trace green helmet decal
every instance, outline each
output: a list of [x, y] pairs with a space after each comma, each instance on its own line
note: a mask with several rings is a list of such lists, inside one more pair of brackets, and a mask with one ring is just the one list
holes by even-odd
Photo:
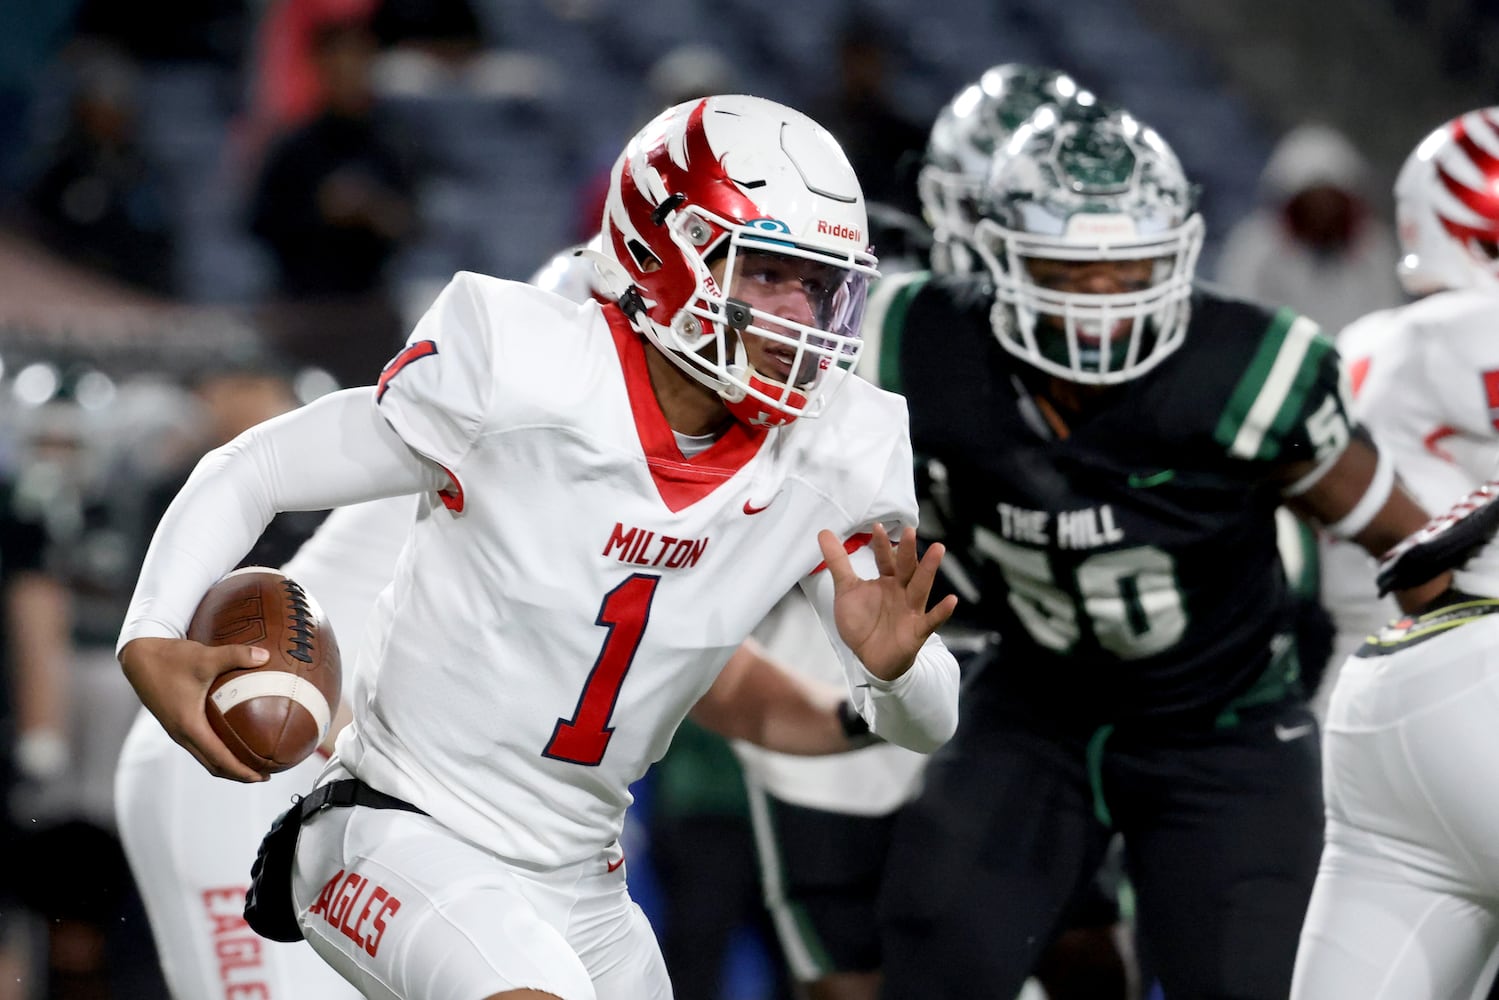
[[1085, 195], [1103, 195], [1114, 194], [1127, 190], [1136, 171], [1138, 158], [1119, 132], [1096, 129], [1078, 129], [1065, 136], [1056, 151], [1055, 160], [1063, 181], [1075, 192]]

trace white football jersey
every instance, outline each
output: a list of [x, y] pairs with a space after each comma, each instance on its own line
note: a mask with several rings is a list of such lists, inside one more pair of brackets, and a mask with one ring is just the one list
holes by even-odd
[[[676, 727], [738, 645], [784, 594], [803, 579], [832, 637], [831, 589], [808, 577], [822, 563], [816, 533], [826, 527], [854, 545], [878, 521], [897, 531], [917, 518], [904, 400], [850, 376], [827, 415], [767, 431], [736, 424], [706, 452], [684, 460], [652, 391], [644, 342], [615, 309], [571, 302], [523, 284], [461, 272], [442, 293], [381, 377], [375, 396], [379, 411], [409, 447], [449, 470], [455, 486], [441, 498], [425, 500], [391, 587], [379, 598], [352, 698], [356, 722], [337, 743], [340, 760], [371, 785], [418, 805], [460, 835], [518, 863], [548, 868], [594, 855], [618, 835], [633, 783], [664, 753]], [[855, 697], [865, 704], [870, 677], [841, 641], [835, 641]]]
[[[1354, 388], [1354, 412], [1396, 470], [1402, 484], [1428, 512], [1442, 511], [1490, 476], [1499, 458], [1499, 339], [1494, 328], [1499, 297], [1474, 291], [1447, 291], [1398, 308], [1374, 312], [1346, 328], [1337, 340]], [[1374, 561], [1357, 544], [1323, 540], [1322, 596], [1339, 629], [1339, 652], [1345, 653], [1399, 611], [1392, 598], [1377, 598]]]

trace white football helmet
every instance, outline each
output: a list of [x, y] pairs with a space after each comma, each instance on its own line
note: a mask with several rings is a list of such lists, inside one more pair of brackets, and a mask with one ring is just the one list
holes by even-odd
[[1065, 104], [1085, 94], [1072, 77], [1060, 70], [1014, 63], [992, 66], [975, 82], [964, 87], [939, 112], [931, 129], [917, 186], [925, 220], [932, 230], [931, 268], [940, 273], [967, 273], [978, 267], [971, 250], [973, 226], [978, 216], [977, 206], [995, 154], [1002, 151], [1015, 130], [1037, 109], [1047, 104]]
[[[844, 379], [824, 377], [830, 368], [851, 368], [860, 352], [859, 328], [869, 279], [877, 275], [876, 260], [868, 248], [868, 228], [862, 191], [846, 156], [828, 132], [801, 113], [765, 99], [733, 95], [689, 101], [663, 112], [631, 140], [614, 166], [603, 219], [603, 253], [623, 271], [623, 291], [616, 300], [638, 329], [691, 377], [716, 390], [739, 420], [765, 427], [821, 414], [829, 401], [829, 389]], [[727, 294], [746, 255], [780, 255], [832, 266], [837, 277], [816, 293], [816, 327], [781, 319]], [[758, 372], [747, 362], [739, 334], [757, 335], [796, 351], [790, 371], [807, 375], [791, 385]], [[710, 262], [726, 258], [722, 289], [709, 270]]]
[[[1193, 278], [1203, 239], [1204, 223], [1195, 208], [1195, 188], [1187, 180], [1176, 156], [1157, 132], [1122, 109], [1075, 101], [1065, 106], [1043, 107], [1015, 132], [1003, 155], [997, 156], [980, 205], [983, 215], [975, 225], [975, 249], [997, 285], [991, 325], [1004, 348], [1040, 370], [1080, 384], [1113, 384], [1133, 379], [1154, 368], [1181, 344], [1187, 327]], [[1138, 290], [1115, 293], [1068, 292], [1041, 286], [1033, 278], [1029, 262], [1040, 259], [1067, 262], [1151, 261], [1148, 284]]]
[[1424, 138], [1407, 158], [1398, 175], [1394, 190], [1398, 236], [1402, 254], [1396, 272], [1407, 293], [1420, 296], [1444, 289], [1479, 288], [1499, 290], [1499, 106], [1470, 111], [1447, 122]]

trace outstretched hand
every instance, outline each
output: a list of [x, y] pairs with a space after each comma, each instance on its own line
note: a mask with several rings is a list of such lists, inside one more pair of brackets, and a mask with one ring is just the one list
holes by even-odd
[[246, 782], [265, 781], [265, 777], [239, 761], [213, 730], [208, 721], [205, 704], [210, 685], [218, 675], [229, 670], [262, 665], [270, 656], [265, 650], [245, 645], [208, 646], [188, 639], [143, 638], [132, 639], [120, 652], [121, 667], [143, 704], [156, 717], [167, 733], [215, 776]]
[[817, 537], [835, 591], [835, 620], [840, 636], [874, 676], [891, 681], [906, 671], [929, 636], [952, 616], [958, 597], [949, 595], [928, 611], [927, 604], [938, 567], [945, 551], [941, 544], [932, 544], [918, 561], [915, 528], [905, 528], [899, 544], [894, 546], [882, 525], [875, 524], [870, 544], [880, 576], [865, 580], [856, 573], [840, 539], [832, 531], [822, 530]]

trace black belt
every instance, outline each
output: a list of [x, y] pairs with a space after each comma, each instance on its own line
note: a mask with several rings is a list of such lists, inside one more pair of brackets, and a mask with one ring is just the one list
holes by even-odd
[[356, 777], [335, 780], [319, 786], [297, 802], [300, 816], [304, 819], [327, 808], [352, 806], [356, 805], [379, 809], [395, 809], [427, 815], [424, 810], [410, 803], [372, 788]]

